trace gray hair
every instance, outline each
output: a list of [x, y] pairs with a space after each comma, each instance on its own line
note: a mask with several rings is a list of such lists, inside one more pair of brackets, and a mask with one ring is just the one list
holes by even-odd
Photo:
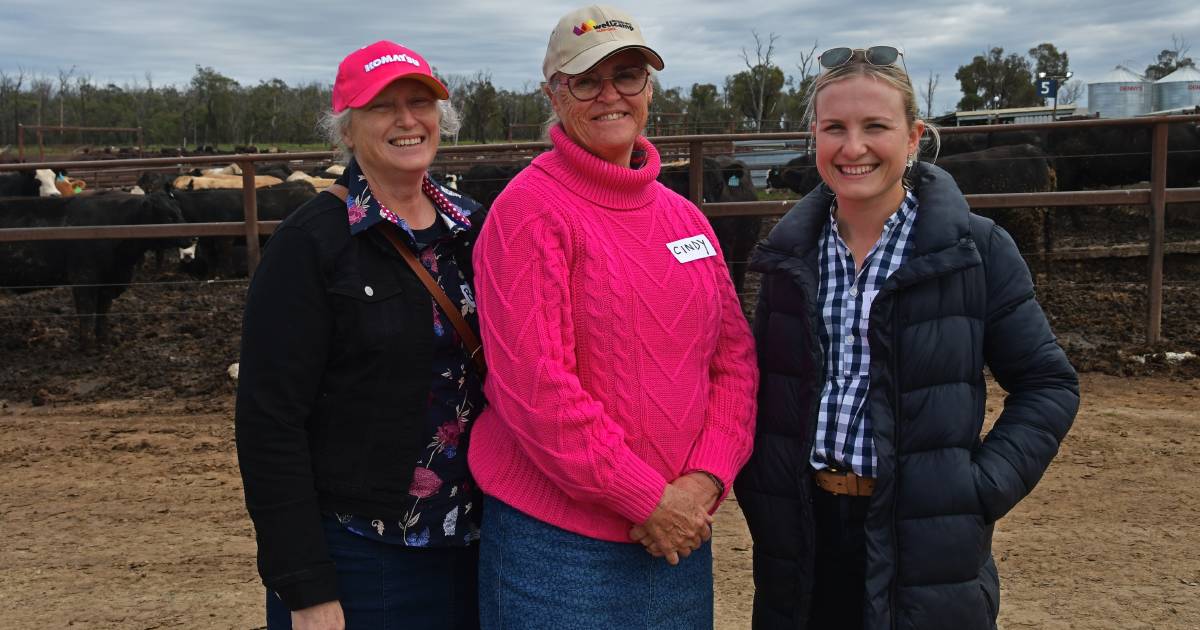
[[550, 130], [561, 122], [556, 112], [552, 108], [546, 121], [543, 122], [540, 135], [540, 139], [545, 142], [550, 142], [551, 140]]
[[[318, 121], [317, 128], [323, 138], [340, 153], [336, 161], [345, 165], [354, 155], [346, 143], [345, 137], [350, 128], [352, 107], [338, 112], [328, 110], [322, 113]], [[439, 116], [439, 131], [442, 136], [453, 136], [457, 134], [461, 126], [461, 117], [450, 100], [438, 100]]]

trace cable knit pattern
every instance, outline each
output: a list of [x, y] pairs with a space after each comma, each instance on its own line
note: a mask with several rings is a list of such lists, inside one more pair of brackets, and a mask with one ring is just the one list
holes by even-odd
[[490, 405], [477, 420], [469, 453], [470, 468], [483, 490], [525, 513], [569, 531], [603, 540], [627, 542], [630, 527], [647, 519], [658, 504], [666, 484], [685, 473], [701, 469], [717, 475], [728, 487], [751, 452], [758, 375], [752, 340], [721, 254], [681, 264], [665, 244], [702, 234], [718, 248], [709, 223], [693, 204], [656, 182], [661, 163], [656, 149], [642, 137], [636, 147], [647, 152], [646, 164], [636, 171], [605, 162], [573, 143], [559, 127], [550, 132], [554, 149], [536, 158], [496, 199], [475, 249], [476, 289], [489, 372], [484, 388]]

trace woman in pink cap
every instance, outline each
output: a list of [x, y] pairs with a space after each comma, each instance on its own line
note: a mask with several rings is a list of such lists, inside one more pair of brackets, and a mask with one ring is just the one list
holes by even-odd
[[752, 339], [711, 227], [695, 206], [656, 181], [661, 162], [657, 151], [642, 135], [652, 95], [648, 69], [664, 67], [632, 18], [613, 8], [590, 6], [564, 16], [552, 34], [544, 63], [545, 89], [558, 119], [548, 129], [553, 148], [533, 161], [495, 201], [475, 254], [484, 344], [492, 363], [486, 386], [490, 407], [479, 417], [469, 463], [486, 495], [480, 565], [481, 625], [485, 628], [712, 628], [711, 517], [751, 450], [757, 376]]
[[257, 533], [259, 570], [267, 590], [267, 628], [473, 628], [478, 626], [476, 585], [480, 498], [464, 461], [472, 423], [483, 407], [482, 364], [478, 362], [471, 253], [484, 216], [476, 203], [436, 184], [428, 175], [442, 133], [452, 133], [458, 122], [445, 90], [419, 53], [383, 40], [352, 53], [340, 64], [325, 125], [332, 141], [350, 157], [340, 194], [325, 191], [299, 209], [275, 230], [251, 284], [246, 305], [236, 417], [237, 444], [248, 509]]

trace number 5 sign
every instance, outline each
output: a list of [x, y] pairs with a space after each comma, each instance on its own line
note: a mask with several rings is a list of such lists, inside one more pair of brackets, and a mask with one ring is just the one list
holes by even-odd
[[1057, 80], [1053, 79], [1039, 79], [1037, 82], [1038, 96], [1045, 98], [1056, 98], [1059, 85]]

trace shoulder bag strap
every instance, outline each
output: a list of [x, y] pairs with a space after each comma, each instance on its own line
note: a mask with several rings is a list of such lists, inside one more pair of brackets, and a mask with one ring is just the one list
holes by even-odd
[[[393, 225], [385, 221], [375, 226], [387, 239], [416, 275], [450, 320], [462, 340], [468, 356], [475, 366], [481, 378], [486, 376], [486, 364], [483, 356], [481, 342], [462, 315], [458, 307], [454, 305], [444, 291], [436, 282], [407, 245], [400, 240]], [[344, 200], [347, 193], [346, 188], [339, 186], [334, 186], [327, 191]]]
[[[482, 346], [477, 336], [468, 324], [458, 308], [450, 300], [443, 289], [439, 286], [408, 246], [400, 240], [393, 225], [385, 221], [374, 226], [384, 235], [413, 271], [440, 306], [460, 335], [469, 357], [474, 363], [481, 377], [486, 376], [486, 366], [482, 353]], [[441, 220], [440, 216], [435, 220]]]

